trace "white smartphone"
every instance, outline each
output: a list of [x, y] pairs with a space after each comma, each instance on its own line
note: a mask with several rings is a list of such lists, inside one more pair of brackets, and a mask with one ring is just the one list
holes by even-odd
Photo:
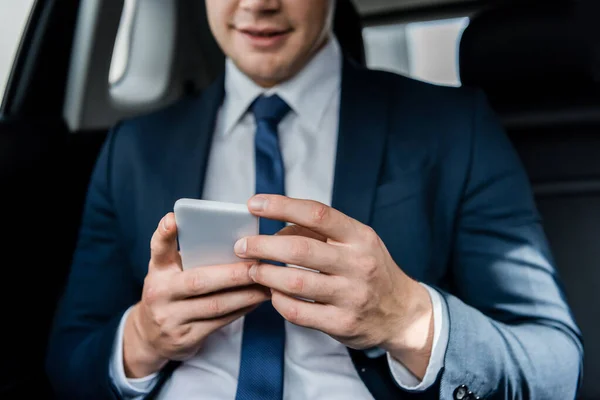
[[249, 212], [246, 204], [241, 204], [186, 198], [175, 201], [174, 210], [178, 233], [178, 240], [183, 269], [202, 266], [236, 263], [243, 260], [234, 253], [234, 245], [240, 238], [259, 234], [259, 218]]

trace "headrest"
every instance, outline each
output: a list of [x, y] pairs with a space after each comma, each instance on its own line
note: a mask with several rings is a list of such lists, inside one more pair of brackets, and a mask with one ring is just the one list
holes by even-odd
[[522, 1], [498, 8], [488, 9], [472, 17], [462, 36], [459, 51], [459, 68], [462, 85], [481, 87], [491, 98], [518, 101], [517, 97], [544, 99], [555, 96], [563, 96], [567, 93], [579, 96], [593, 92], [597, 93], [600, 86], [600, 58], [598, 8], [598, 0], [574, 1], [548, 1], [526, 2]]
[[362, 21], [357, 9], [352, 0], [337, 0], [333, 24], [333, 29], [343, 52], [347, 57], [364, 66], [366, 63], [366, 59], [362, 31]]

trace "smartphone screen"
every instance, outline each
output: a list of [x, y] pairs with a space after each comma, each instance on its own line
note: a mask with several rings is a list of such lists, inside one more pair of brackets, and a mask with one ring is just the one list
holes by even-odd
[[259, 218], [249, 212], [246, 204], [241, 204], [186, 198], [177, 200], [174, 206], [174, 212], [177, 226], [179, 247], [184, 269], [209, 265], [228, 264], [243, 261], [234, 252], [234, 245], [240, 238], [259, 234]]

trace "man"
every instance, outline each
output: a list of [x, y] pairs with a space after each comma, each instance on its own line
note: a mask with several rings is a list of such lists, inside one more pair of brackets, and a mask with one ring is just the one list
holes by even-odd
[[[392, 74], [366, 70], [345, 59], [331, 30], [334, 0], [206, 0], [210, 28], [227, 57], [226, 74], [198, 97], [186, 99], [169, 108], [119, 124], [111, 132], [97, 162], [90, 185], [79, 242], [49, 348], [47, 370], [61, 398], [285, 399], [500, 398], [574, 398], [581, 373], [582, 343], [560, 288], [526, 177], [511, 146], [479, 93], [466, 89], [436, 87]], [[172, 206], [182, 196], [243, 203], [261, 219], [261, 235], [240, 240], [234, 251], [249, 262], [181, 270]]]

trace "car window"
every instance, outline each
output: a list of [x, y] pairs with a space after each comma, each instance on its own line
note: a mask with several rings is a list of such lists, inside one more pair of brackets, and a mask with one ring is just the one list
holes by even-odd
[[429, 21], [423, 21], [389, 25], [366, 27], [363, 32], [368, 67], [396, 72], [410, 77], [435, 84], [454, 86], [460, 86], [460, 80], [458, 70], [458, 48], [461, 36], [469, 21], [468, 17]]
[[0, 0], [0, 104], [2, 102], [7, 84], [10, 77], [22, 37], [34, 4], [36, 0]]

